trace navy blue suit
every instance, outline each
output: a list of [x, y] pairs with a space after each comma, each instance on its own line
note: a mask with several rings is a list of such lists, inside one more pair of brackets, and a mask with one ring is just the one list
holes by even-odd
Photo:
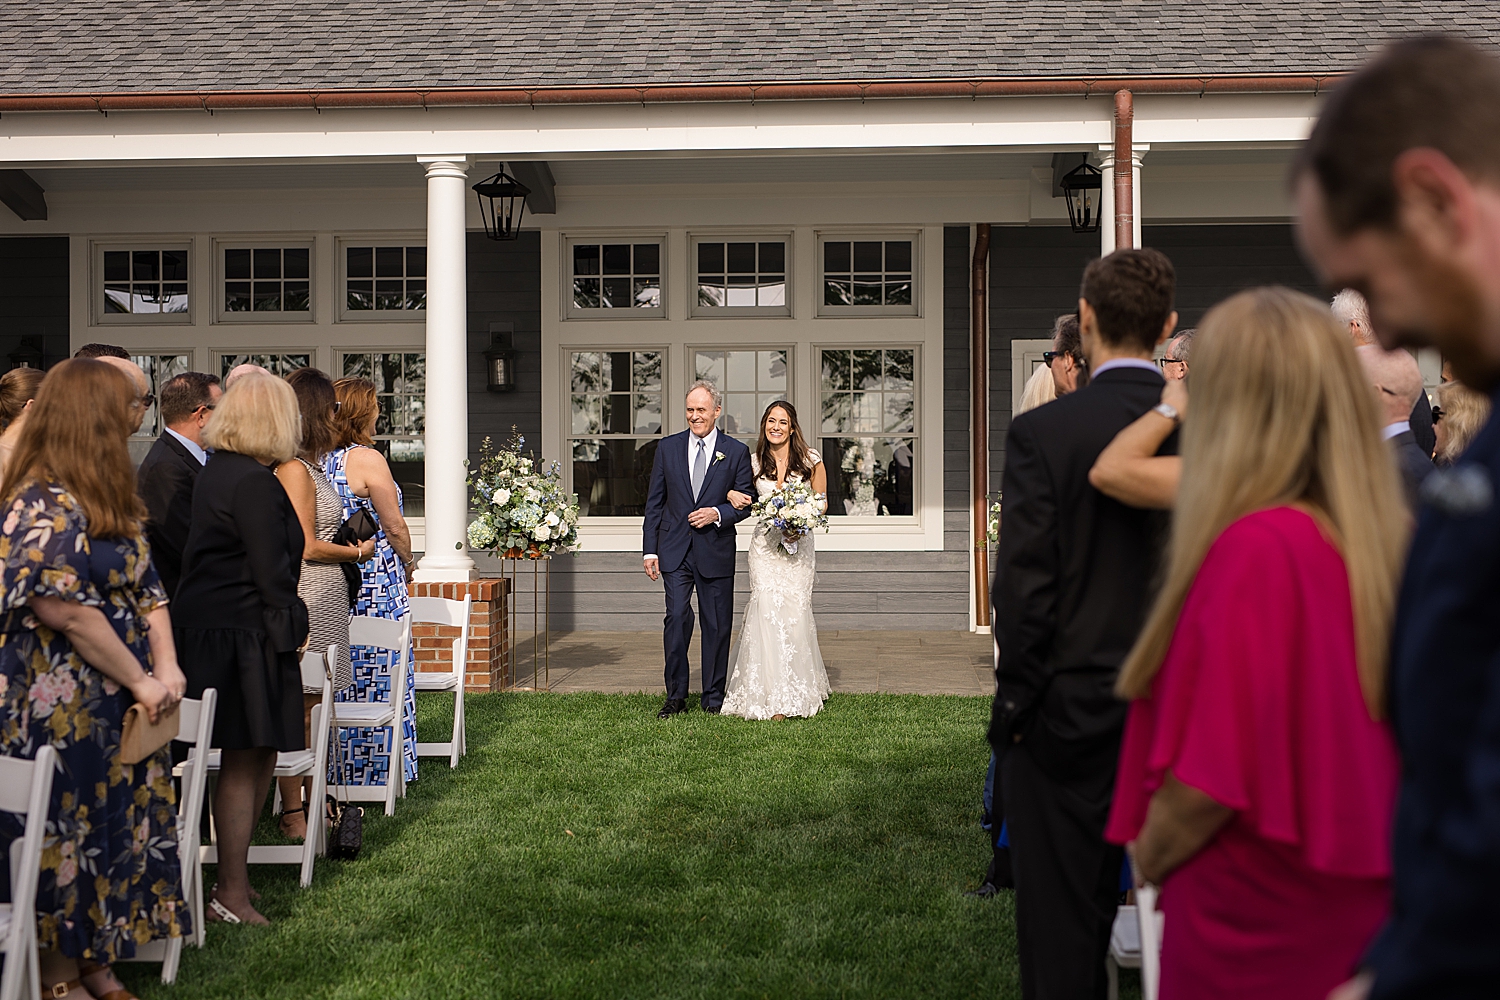
[[1423, 485], [1419, 523], [1401, 588], [1393, 641], [1390, 687], [1391, 716], [1402, 759], [1402, 779], [1394, 832], [1394, 914], [1366, 957], [1376, 975], [1375, 1000], [1415, 997], [1492, 997], [1500, 993], [1500, 494], [1500, 419], [1492, 418], [1454, 468], [1432, 472]]
[[[664, 583], [666, 610], [664, 622], [665, 681], [668, 699], [687, 699], [689, 679], [687, 650], [693, 631], [691, 596], [697, 590], [702, 631], [701, 644], [703, 685], [702, 708], [715, 712], [724, 700], [733, 617], [733, 578], [735, 570], [735, 525], [749, 515], [749, 509], [735, 510], [726, 499], [731, 489], [755, 496], [749, 448], [720, 432], [713, 447], [715, 453], [707, 456], [709, 462], [699, 495], [693, 496], [689, 458], [689, 430], [665, 438], [656, 451], [643, 524], [643, 554], [656, 554]], [[693, 509], [712, 506], [721, 516], [718, 524], [694, 529], [687, 520]]]

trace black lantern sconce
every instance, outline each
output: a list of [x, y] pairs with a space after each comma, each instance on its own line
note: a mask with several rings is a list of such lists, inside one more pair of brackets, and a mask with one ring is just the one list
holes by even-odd
[[1076, 233], [1093, 233], [1099, 230], [1101, 221], [1102, 171], [1085, 161], [1070, 171], [1063, 177], [1060, 185], [1065, 196], [1072, 231]]
[[17, 348], [8, 355], [11, 368], [23, 368], [42, 369], [44, 365], [44, 354], [40, 344], [40, 338], [33, 336], [23, 336]]
[[512, 347], [513, 323], [497, 323], [490, 325], [491, 346], [484, 353], [486, 372], [486, 389], [492, 392], [507, 392], [516, 390], [516, 353]]
[[476, 192], [487, 238], [498, 241], [510, 241], [519, 238], [527, 195], [531, 193], [529, 188], [502, 171], [473, 185], [471, 189]]

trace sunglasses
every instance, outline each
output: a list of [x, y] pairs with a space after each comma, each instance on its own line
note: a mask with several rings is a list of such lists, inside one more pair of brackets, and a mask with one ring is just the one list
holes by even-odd
[[155, 404], [156, 398], [154, 394], [148, 393], [137, 398], [136, 403], [143, 408], [148, 408]]
[[1441, 406], [1435, 405], [1432, 408], [1432, 420], [1435, 425], [1442, 420], [1444, 414]]

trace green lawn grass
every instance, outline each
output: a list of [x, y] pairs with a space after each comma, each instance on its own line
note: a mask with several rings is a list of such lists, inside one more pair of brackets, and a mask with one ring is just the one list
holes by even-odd
[[[356, 862], [318, 861], [313, 886], [300, 891], [292, 866], [257, 866], [251, 872], [271, 928], [210, 924], [205, 949], [187, 948], [176, 987], [162, 986], [155, 965], [120, 966], [126, 982], [142, 997], [247, 998], [1019, 997], [1010, 893], [989, 901], [965, 899], [989, 860], [978, 820], [987, 699], [835, 693], [815, 719], [755, 723], [692, 712], [664, 723], [654, 718], [658, 697], [591, 694], [496, 694], [469, 698], [469, 752], [456, 771], [429, 757], [393, 818], [367, 808], [364, 852]], [[419, 716], [424, 738], [440, 737], [450, 716], [443, 696], [423, 696]]]

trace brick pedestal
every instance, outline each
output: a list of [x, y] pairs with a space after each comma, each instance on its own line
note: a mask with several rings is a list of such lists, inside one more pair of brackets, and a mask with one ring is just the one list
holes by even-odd
[[[466, 670], [466, 692], [477, 693], [503, 690], [512, 684], [507, 623], [508, 581], [501, 579], [482, 579], [465, 583], [447, 582], [417, 582], [410, 585], [411, 596], [437, 597], [461, 601], [467, 595], [473, 599], [470, 637]], [[416, 671], [444, 672], [452, 668], [449, 661], [453, 641], [460, 633], [456, 627], [419, 624], [413, 626]]]

